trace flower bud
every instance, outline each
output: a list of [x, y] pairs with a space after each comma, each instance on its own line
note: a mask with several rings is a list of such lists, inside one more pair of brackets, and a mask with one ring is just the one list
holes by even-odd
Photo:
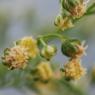
[[71, 40], [67, 40], [63, 42], [62, 47], [62, 53], [67, 56], [70, 57], [74, 58], [76, 57], [80, 57], [85, 53], [85, 49], [86, 49], [83, 45], [85, 44], [82, 44], [79, 40], [73, 39]]
[[57, 27], [63, 31], [67, 29], [72, 28], [74, 26], [70, 18], [69, 20], [69, 17], [63, 17], [60, 15], [58, 16], [57, 16], [54, 23]]
[[41, 51], [41, 56], [47, 59], [48, 60], [50, 60], [55, 54], [57, 50], [56, 47], [48, 45], [44, 47], [43, 48]]
[[84, 14], [86, 11], [86, 5], [83, 3], [86, 1], [82, 0], [61, 0], [61, 2], [63, 10], [64, 12], [64, 9], [68, 11], [70, 13], [70, 17], [71, 16], [74, 18], [79, 18], [84, 15]]

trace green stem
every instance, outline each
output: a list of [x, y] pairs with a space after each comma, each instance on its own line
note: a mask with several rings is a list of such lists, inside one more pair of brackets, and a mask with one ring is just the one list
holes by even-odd
[[47, 39], [47, 40], [51, 38], [57, 38], [63, 42], [64, 41], [68, 38], [66, 37], [61, 34], [55, 33], [57, 34], [49, 34], [41, 36], [42, 39]]
[[[49, 40], [50, 38], [54, 38], [54, 39], [58, 38], [61, 42], [63, 42], [67, 39], [69, 39], [67, 37], [63, 36], [64, 35], [57, 33], [53, 33], [55, 34], [49, 34], [43, 35], [38, 37], [38, 41], [44, 46], [46, 46], [47, 45], [45, 41], [43, 40]], [[58, 31], [57, 30], [57, 32], [58, 32]]]
[[80, 89], [75, 87], [68, 82], [63, 79], [61, 79], [60, 82], [61, 84], [65, 84], [63, 85], [65, 86], [70, 90], [78, 95], [86, 95], [86, 93]]
[[44, 35], [43, 38], [49, 38], [53, 37], [58, 38], [61, 40], [64, 38], [60, 35], [58, 34], [47, 34], [49, 35]]
[[43, 46], [46, 46], [46, 44], [41, 36], [39, 39], [38, 39]]

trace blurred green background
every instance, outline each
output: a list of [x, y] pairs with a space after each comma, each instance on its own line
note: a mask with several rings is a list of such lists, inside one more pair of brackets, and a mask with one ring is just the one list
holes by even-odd
[[[39, 35], [49, 33], [55, 32], [56, 30], [55, 26], [54, 25], [54, 20], [57, 15], [58, 15], [60, 7], [59, 2], [59, 0], [0, 0], [0, 55], [2, 55], [4, 48], [11, 46], [14, 41], [19, 39], [25, 36], [31, 36], [29, 35], [36, 37]], [[88, 44], [87, 54], [88, 55], [83, 57], [83, 65], [87, 68], [88, 68], [86, 77], [84, 80], [80, 80], [82, 81], [81, 84], [84, 83], [87, 91], [88, 94], [89, 92], [89, 95], [95, 95], [95, 87], [91, 81], [91, 75], [92, 67], [94, 67], [95, 65], [95, 15], [91, 15], [81, 19], [81, 20], [76, 23], [76, 27], [66, 31], [64, 34], [74, 38], [78, 38], [81, 40], [86, 40], [86, 44]], [[24, 91], [18, 90], [18, 88], [20, 88], [23, 83], [22, 81], [21, 84], [18, 85], [17, 81], [21, 81], [22, 77], [21, 79], [19, 78], [18, 80], [19, 72], [14, 73], [16, 74], [16, 75], [12, 72], [10, 72], [11, 74], [6, 74], [7, 71], [9, 73], [9, 71], [4, 70], [7, 69], [1, 65], [0, 66], [0, 87], [1, 87], [0, 91], [0, 95], [37, 95], [35, 94], [36, 93], [25, 87], [23, 87]], [[61, 53], [59, 49], [58, 53], [53, 60], [57, 63], [64, 63], [67, 59], [66, 57], [61, 54]], [[56, 40], [49, 43], [55, 43], [58, 47], [60, 49], [60, 43]], [[90, 0], [90, 4], [94, 2], [95, 2], [94, 0]], [[17, 89], [14, 88], [14, 87], [17, 83]], [[70, 95], [75, 95], [73, 94], [67, 94]], [[15, 83], [13, 85], [11, 82]], [[11, 84], [14, 86], [12, 88]], [[51, 95], [55, 95], [53, 94], [48, 94]], [[21, 73], [22, 75], [23, 77], [23, 73]], [[17, 76], [17, 78], [15, 77], [14, 76]], [[60, 93], [59, 95], [61, 95]], [[20, 76], [21, 78], [21, 75]], [[20, 93], [21, 91], [21, 94]]]

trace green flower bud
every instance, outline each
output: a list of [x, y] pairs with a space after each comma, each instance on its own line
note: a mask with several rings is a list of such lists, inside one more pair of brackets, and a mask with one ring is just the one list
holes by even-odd
[[69, 8], [73, 7], [80, 3], [80, 2], [84, 0], [61, 0], [62, 7], [65, 9], [69, 10]]
[[62, 47], [62, 53], [67, 56], [69, 57], [73, 57], [71, 58], [76, 57], [81, 57], [84, 53], [85, 48], [83, 46], [79, 40], [75, 39], [70, 39], [72, 40], [65, 40], [67, 41], [63, 42]]
[[55, 46], [52, 46], [48, 45], [44, 47], [43, 48], [41, 51], [41, 56], [47, 59], [48, 60], [50, 60], [55, 54], [57, 50]]
[[63, 10], [67, 10], [70, 14], [69, 16], [70, 16], [74, 19], [79, 18], [84, 15], [84, 14], [86, 10], [86, 4], [83, 4], [86, 2], [83, 0], [61, 0], [62, 10], [64, 13], [65, 15], [65, 11]]

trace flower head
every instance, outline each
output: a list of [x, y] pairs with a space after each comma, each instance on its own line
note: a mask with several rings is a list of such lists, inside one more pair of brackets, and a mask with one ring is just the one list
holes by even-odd
[[63, 31], [67, 29], [72, 28], [74, 26], [70, 18], [68, 17], [62, 17], [60, 14], [55, 20], [55, 24], [57, 27]]
[[81, 78], [85, 73], [85, 69], [81, 66], [80, 61], [79, 59], [71, 59], [66, 65], [65, 63], [63, 70], [62, 70], [65, 78], [69, 80], [76, 80]]
[[31, 37], [26, 37], [22, 38], [19, 42], [18, 45], [27, 49], [27, 52], [31, 58], [35, 58], [37, 55], [39, 50], [38, 49], [36, 40], [35, 40]]
[[15, 68], [24, 69], [26, 67], [29, 57], [27, 53], [26, 49], [19, 46], [16, 46], [5, 50], [4, 56], [2, 58], [3, 63], [8, 67], [10, 68], [8, 69], [17, 69]]
[[83, 3], [79, 3], [79, 4], [75, 6], [75, 7], [70, 9], [71, 16], [74, 18], [79, 18], [83, 16], [86, 11], [86, 7]]
[[[78, 18], [79, 18], [84, 15], [84, 14], [86, 11], [86, 4], [83, 4], [86, 2], [83, 0], [61, 0], [62, 7], [63, 13], [65, 9], [68, 13], [69, 12], [70, 15], [68, 15], [75, 19]], [[64, 14], [66, 14], [65, 12]]]

